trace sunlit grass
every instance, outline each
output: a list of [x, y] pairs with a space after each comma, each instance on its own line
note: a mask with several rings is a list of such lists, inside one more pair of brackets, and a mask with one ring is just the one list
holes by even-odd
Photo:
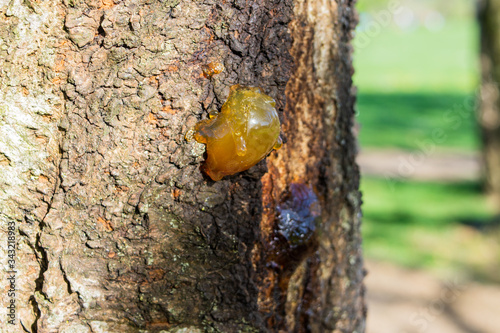
[[[403, 6], [423, 8], [433, 8], [441, 12], [445, 15], [455, 17], [468, 17], [476, 4], [474, 0], [456, 0], [452, 1], [420, 0], [396, 0], [395, 2]], [[357, 6], [358, 10], [364, 12], [374, 12], [386, 9], [390, 0], [357, 0]]]
[[392, 25], [383, 28], [379, 34], [370, 40], [367, 46], [355, 50], [354, 57], [355, 72], [354, 81], [358, 87], [357, 120], [361, 127], [360, 142], [363, 147], [395, 147], [409, 150], [420, 149], [423, 143], [429, 140], [436, 131], [443, 132], [445, 139], [432, 143], [444, 147], [471, 150], [479, 148], [480, 144], [475, 118], [475, 103], [477, 98], [478, 72], [478, 34], [476, 25], [473, 18], [457, 20], [449, 19], [441, 31], [433, 32], [422, 26], [411, 32], [405, 32]]
[[500, 259], [500, 244], [494, 227], [489, 228], [492, 223], [493, 209], [487, 203], [479, 185], [470, 182], [451, 184], [430, 183], [424, 182], [392, 181], [368, 177], [364, 177], [361, 186], [364, 204], [364, 218], [363, 223], [364, 251], [369, 258], [391, 261], [409, 267], [423, 267], [441, 270], [461, 270], [474, 277], [497, 281], [500, 277], [496, 277], [500, 269], [498, 263]]
[[475, 111], [473, 107], [475, 96], [465, 93], [391, 93], [360, 93], [358, 97], [358, 115], [357, 120], [361, 128], [359, 138], [362, 148], [399, 148], [409, 150], [422, 150], [431, 145], [455, 149], [472, 150], [477, 150], [480, 145], [477, 127], [475, 120]]
[[[413, 31], [403, 31], [393, 26], [383, 28], [379, 34], [369, 40], [366, 45], [355, 50], [354, 57], [355, 72], [354, 80], [359, 89], [360, 94], [375, 92], [421, 92], [434, 93], [447, 92], [474, 93], [478, 82], [478, 56], [477, 25], [473, 19], [448, 20], [441, 31], [430, 31], [421, 25]], [[363, 33], [358, 33], [360, 39]]]
[[439, 183], [395, 180], [363, 177], [361, 189], [364, 193], [376, 193], [377, 195], [363, 195], [365, 215], [367, 221], [388, 225], [401, 224], [407, 226], [417, 225], [424, 226], [439, 226], [457, 222], [472, 221], [483, 221], [491, 216], [492, 210], [487, 204], [480, 185], [472, 182], [458, 183]]
[[[479, 75], [478, 64], [478, 31], [473, 14], [471, 1], [457, 1], [459, 8], [455, 8], [455, 2], [412, 1], [421, 10], [438, 10], [446, 17], [446, 23], [441, 30], [431, 31], [421, 25], [409, 30], [399, 29], [394, 23], [384, 26], [363, 45], [358, 42], [354, 55], [355, 74], [354, 81], [358, 88], [357, 121], [360, 125], [360, 143], [363, 149], [398, 148], [413, 151], [430, 144], [439, 150], [468, 151], [481, 149], [475, 117], [475, 101]], [[362, 182], [364, 220], [363, 231], [365, 257], [386, 260], [408, 266], [444, 270], [448, 269], [465, 271], [475, 278], [497, 279], [500, 272], [500, 246], [498, 240], [500, 233], [493, 225], [494, 208], [488, 205], [479, 182], [447, 184], [410, 181], [390, 181], [380, 178], [363, 177]], [[360, 8], [375, 12], [385, 8], [387, 1], [374, 1], [360, 0]], [[411, 4], [412, 0], [403, 0], [404, 5]]]

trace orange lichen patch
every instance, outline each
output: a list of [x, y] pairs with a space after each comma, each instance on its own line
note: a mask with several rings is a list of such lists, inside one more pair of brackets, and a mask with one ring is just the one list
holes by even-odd
[[54, 77], [51, 81], [51, 83], [55, 85], [59, 85], [60, 83], [64, 81], [64, 79], [60, 77]]
[[165, 271], [161, 269], [153, 269], [155, 270], [148, 271], [148, 275], [150, 280], [154, 281], [162, 279], [165, 274]]
[[118, 193], [124, 193], [129, 191], [129, 188], [126, 186], [115, 186], [115, 192]]
[[205, 32], [209, 35], [209, 37], [207, 41], [209, 43], [210, 43], [215, 39], [215, 35], [212, 30], [213, 29], [211, 29], [206, 26], [202, 28], [206, 31]]
[[221, 63], [216, 62], [212, 62], [210, 63], [202, 66], [202, 68], [203, 76], [207, 78], [211, 78], [212, 76], [220, 73], [225, 69], [223, 64]]
[[108, 258], [114, 258], [116, 255], [116, 253], [112, 251], [108, 253]]
[[170, 65], [167, 67], [167, 71], [172, 72], [177, 72], [178, 70], [178, 66], [174, 65]]
[[61, 55], [62, 57], [62, 59], [55, 65], [54, 70], [56, 72], [60, 72], [64, 70], [65, 68], [65, 55]]
[[266, 173], [261, 179], [262, 189], [262, 196], [263, 210], [261, 218], [260, 227], [261, 232], [264, 239], [267, 239], [271, 234], [273, 230], [275, 214], [274, 205], [275, 199], [274, 201], [273, 192], [274, 186], [272, 174], [273, 170], [269, 170], [270, 172]]
[[152, 76], [148, 79], [149, 83], [150, 84], [154, 86], [158, 87], [159, 82], [158, 77], [159, 76], [154, 75], [156, 76]]
[[65, 45], [69, 43], [69, 40], [65, 39], [62, 39], [56, 47], [57, 48], [59, 49], [60, 48]]
[[140, 165], [137, 161], [133, 163], [132, 166], [133, 167], [137, 169]]
[[177, 112], [177, 111], [173, 109], [168, 105], [164, 105], [166, 106], [162, 107], [162, 111], [166, 112], [170, 114], [176, 114]]
[[111, 221], [106, 220], [101, 217], [98, 217], [97, 222], [103, 225], [104, 229], [109, 232], [113, 231], [113, 229], [111, 225]]
[[44, 183], [48, 183], [49, 182], [49, 178], [47, 176], [43, 175], [39, 175], [38, 178], [39, 181]]
[[23, 87], [22, 90], [22, 92], [24, 96], [28, 96], [29, 94], [29, 90], [27, 88]]
[[33, 274], [38, 273], [38, 269], [32, 266], [31, 265], [28, 269], [28, 271], [23, 274], [29, 275]]
[[174, 189], [172, 192], [172, 197], [175, 199], [177, 199], [181, 194], [182, 193], [181, 190], [177, 189]]
[[158, 124], [158, 121], [156, 117], [153, 113], [149, 113], [148, 116], [148, 123], [155, 125]]
[[207, 159], [202, 167], [203, 171], [214, 180], [220, 180], [222, 177], [246, 170], [255, 165], [269, 154], [273, 148], [280, 146], [280, 124], [274, 101], [270, 96], [263, 94], [259, 88], [235, 85], [231, 87], [228, 99], [222, 107], [221, 111], [216, 117], [198, 122], [194, 129], [194, 140], [207, 145]]
[[99, 9], [102, 10], [110, 9], [111, 8], [115, 5], [113, 0], [101, 0], [101, 5]]
[[0, 165], [5, 166], [7, 166], [11, 164], [11, 160], [5, 155], [6, 154], [0, 153]]

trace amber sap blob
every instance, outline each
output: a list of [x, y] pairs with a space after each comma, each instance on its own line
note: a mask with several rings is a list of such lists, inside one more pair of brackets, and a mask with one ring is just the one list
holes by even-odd
[[221, 73], [224, 69], [224, 65], [220, 63], [216, 62], [212, 62], [210, 63], [202, 66], [203, 76], [204, 74], [205, 78], [212, 78], [213, 75]]
[[211, 119], [203, 120], [197, 123], [194, 129], [194, 137], [196, 141], [206, 144], [207, 158], [201, 169], [214, 180], [218, 180], [227, 175], [231, 175], [248, 169], [266, 157], [273, 148], [277, 149], [281, 146], [279, 118], [275, 108], [275, 102], [270, 96], [263, 94], [259, 88], [235, 85], [231, 87], [228, 99], [222, 107], [221, 112]]

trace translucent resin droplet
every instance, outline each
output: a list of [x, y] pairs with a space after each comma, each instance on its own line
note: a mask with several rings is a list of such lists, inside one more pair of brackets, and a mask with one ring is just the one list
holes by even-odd
[[236, 154], [241, 157], [246, 155], [247, 149], [245, 138], [242, 137], [241, 134], [240, 135], [236, 135], [234, 139], [235, 143]]
[[281, 137], [279, 135], [278, 138], [274, 146], [273, 147], [274, 150], [278, 150], [283, 146], [283, 142]]
[[221, 63], [216, 62], [212, 62], [208, 64], [202, 66], [203, 75], [207, 78], [211, 78], [214, 75], [221, 73], [225, 69], [223, 64]]
[[251, 167], [267, 156], [272, 149], [282, 145], [279, 135], [280, 131], [280, 123], [275, 107], [275, 102], [270, 96], [263, 94], [259, 88], [236, 86], [231, 87], [228, 99], [222, 107], [221, 112], [211, 119], [200, 121], [194, 128], [194, 137], [196, 141], [207, 144], [207, 158], [202, 168], [213, 180], [218, 180], [227, 175], [231, 175], [245, 170]]
[[212, 119], [216, 117], [219, 113], [217, 110], [210, 110], [208, 114], [210, 119]]

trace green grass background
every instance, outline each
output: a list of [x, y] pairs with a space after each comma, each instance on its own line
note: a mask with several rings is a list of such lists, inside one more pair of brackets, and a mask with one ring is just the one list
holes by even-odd
[[[380, 26], [380, 32], [371, 36], [367, 43], [362, 24], [355, 38], [365, 38], [363, 43], [355, 43], [354, 61], [355, 71], [354, 81], [358, 88], [357, 119], [360, 126], [359, 140], [362, 149], [376, 149], [397, 148], [411, 151], [420, 150], [422, 144], [431, 140], [434, 132], [438, 131], [443, 134], [443, 139], [437, 142], [437, 151], [473, 151], [481, 149], [475, 118], [475, 106], [476, 92], [479, 80], [478, 33], [472, 1], [462, 0], [451, 2], [443, 1], [416, 1], [404, 0], [401, 5], [412, 9], [418, 18], [431, 11], [439, 11], [447, 21], [440, 31], [432, 31], [421, 25], [403, 31], [394, 24]], [[480, 260], [485, 246], [495, 250], [482, 235], [463, 226], [465, 222], [483, 223], [491, 220], [494, 211], [487, 202], [479, 182], [438, 183], [409, 181], [390, 181], [382, 178], [362, 177], [364, 221], [363, 232], [365, 257], [392, 261], [406, 266], [439, 269], [453, 269], [474, 270], [473, 276], [486, 276], [491, 270], [491, 263]], [[361, 0], [358, 4], [358, 9], [366, 21], [367, 14], [374, 18], [378, 11], [386, 9], [388, 1]]]

